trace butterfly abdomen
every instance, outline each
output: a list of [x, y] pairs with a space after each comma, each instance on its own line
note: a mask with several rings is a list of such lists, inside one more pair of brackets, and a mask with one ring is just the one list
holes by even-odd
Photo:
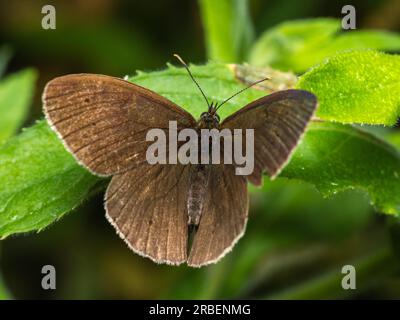
[[210, 171], [210, 166], [208, 165], [199, 164], [191, 168], [190, 181], [190, 186], [188, 192], [187, 207], [188, 219], [188, 225], [192, 225], [197, 226], [199, 223], [203, 207], [204, 199], [206, 194]]

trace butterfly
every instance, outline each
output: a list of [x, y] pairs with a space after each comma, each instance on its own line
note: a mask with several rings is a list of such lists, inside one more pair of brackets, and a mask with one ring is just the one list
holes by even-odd
[[[249, 203], [247, 184], [261, 185], [263, 172], [274, 178], [285, 165], [304, 132], [317, 107], [317, 99], [312, 93], [301, 90], [286, 90], [273, 93], [252, 102], [220, 122], [217, 111], [221, 105], [210, 104], [185, 62], [181, 61], [207, 101], [208, 108], [198, 120], [178, 105], [151, 90], [121, 79], [98, 74], [72, 74], [53, 79], [46, 85], [43, 95], [44, 113], [51, 127], [59, 136], [67, 149], [79, 163], [95, 175], [112, 177], [105, 194], [106, 217], [133, 251], [156, 262], [177, 265], [185, 263], [194, 268], [217, 262], [229, 251], [244, 233], [248, 217]], [[254, 129], [254, 170], [249, 176], [235, 175], [235, 164], [149, 164], [146, 160], [146, 150], [151, 142], [146, 140], [146, 132], [153, 128], [168, 129], [169, 121], [176, 121], [178, 131], [187, 128], [199, 129], [203, 127], [237, 129]]]

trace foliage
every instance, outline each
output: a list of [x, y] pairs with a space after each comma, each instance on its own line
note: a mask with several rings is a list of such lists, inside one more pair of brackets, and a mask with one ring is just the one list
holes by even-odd
[[372, 124], [395, 125], [400, 113], [400, 81], [400, 56], [385, 54], [373, 51], [353, 51], [335, 55], [303, 75], [297, 85], [298, 88], [310, 91], [317, 95], [320, 105], [317, 115], [322, 119], [332, 121], [338, 121], [344, 123], [357, 123]]
[[0, 179], [3, 185], [0, 191], [0, 236], [4, 237], [15, 232], [24, 232], [34, 230], [40, 230], [56, 220], [65, 213], [72, 210], [86, 198], [97, 179], [77, 164], [69, 153], [65, 151], [63, 146], [45, 122], [41, 121], [31, 128], [26, 130], [19, 136], [11, 140], [1, 149], [0, 164]]
[[36, 72], [31, 69], [27, 69], [11, 75], [0, 81], [0, 114], [2, 115], [0, 118], [0, 144], [1, 144], [14, 134], [24, 121], [28, 112], [35, 87]]
[[300, 73], [321, 62], [326, 58], [340, 51], [346, 50], [367, 49], [388, 50], [395, 51], [400, 49], [400, 35], [386, 31], [372, 30], [341, 31], [341, 23], [339, 19], [321, 18], [284, 22], [271, 29], [264, 32], [255, 43], [250, 52], [249, 61], [252, 65], [259, 66], [264, 66], [268, 65], [284, 71], [289, 70]]

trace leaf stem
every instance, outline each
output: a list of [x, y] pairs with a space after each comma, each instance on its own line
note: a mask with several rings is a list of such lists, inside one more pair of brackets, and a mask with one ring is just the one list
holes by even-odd
[[204, 28], [205, 38], [208, 58], [223, 62], [240, 62], [246, 55], [254, 37], [253, 27], [249, 13], [248, 6], [248, 0], [199, 0], [200, 9]]

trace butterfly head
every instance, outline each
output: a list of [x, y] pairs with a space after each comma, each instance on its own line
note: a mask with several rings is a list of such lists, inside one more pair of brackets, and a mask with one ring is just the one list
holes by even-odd
[[179, 55], [175, 54], [173, 55], [180, 61], [187, 71], [189, 75], [195, 84], [198, 88], [205, 100], [208, 106], [207, 112], [202, 112], [198, 125], [199, 128], [205, 128], [210, 129], [219, 127], [220, 118], [218, 114], [217, 115], [217, 110], [223, 105], [239, 94], [251, 87], [259, 83], [270, 79], [268, 77], [257, 81], [242, 89], [220, 103], [218, 104], [213, 102], [210, 104], [206, 96], [200, 86], [196, 80], [193, 76], [188, 66]]
[[213, 103], [211, 103], [208, 108], [208, 111], [201, 114], [199, 122], [199, 127], [204, 128], [212, 129], [213, 128], [218, 128], [219, 126], [220, 118], [216, 111], [217, 111], [217, 104]]

